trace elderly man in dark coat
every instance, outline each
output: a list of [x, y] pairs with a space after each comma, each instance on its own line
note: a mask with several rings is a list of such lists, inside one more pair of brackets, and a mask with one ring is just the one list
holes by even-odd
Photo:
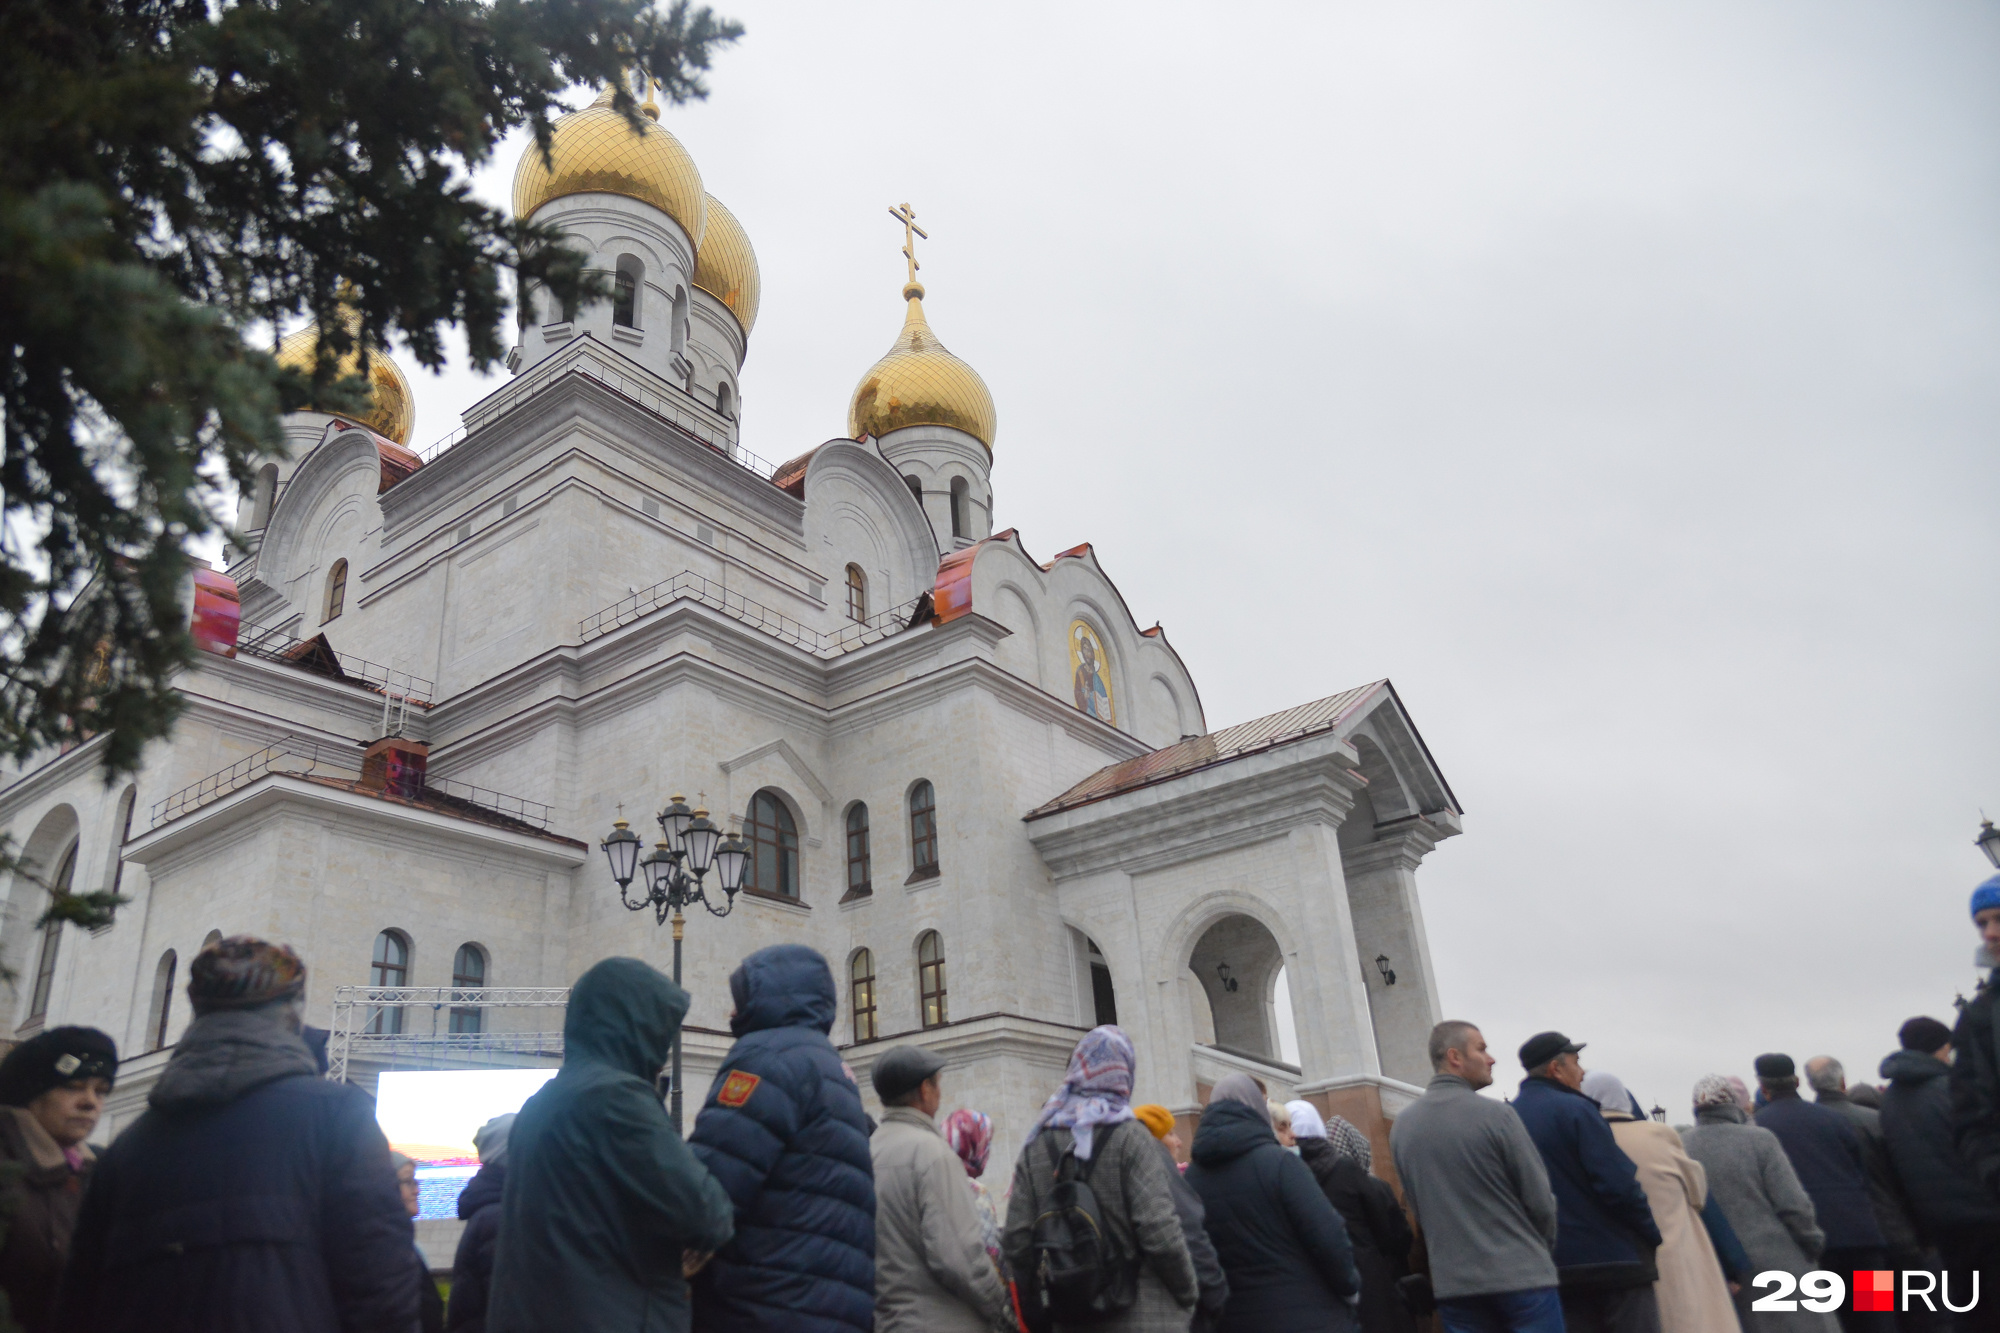
[[81, 1211], [62, 1288], [57, 1326], [80, 1333], [326, 1333], [413, 1329], [418, 1319], [418, 1288], [411, 1276], [414, 1236], [370, 1097], [357, 1088], [325, 1080], [299, 1032], [306, 968], [290, 948], [239, 935], [211, 944], [192, 961], [188, 993], [195, 1015], [149, 1098], [149, 1109], [101, 1156]]
[[691, 1321], [685, 1270], [732, 1235], [728, 1198], [675, 1132], [655, 1087], [689, 1003], [687, 992], [641, 960], [611, 957], [593, 966], [572, 987], [564, 1024], [565, 1059], [559, 1074], [525, 1102], [507, 1137], [506, 1175], [486, 1323], [489, 1333], [616, 1329], [624, 1333], [686, 1333]]
[[1570, 1333], [1660, 1333], [1655, 1253], [1663, 1240], [1635, 1165], [1620, 1149], [1597, 1103], [1581, 1091], [1583, 1070], [1577, 1055], [1584, 1047], [1555, 1031], [1532, 1036], [1519, 1052], [1527, 1075], [1513, 1104], [1543, 1160], [1557, 1202], [1558, 1236], [1554, 1257], [1559, 1276], [1565, 1325]]
[[875, 1195], [868, 1126], [859, 1095], [828, 1036], [837, 1010], [832, 972], [822, 955], [803, 945], [777, 945], [750, 954], [730, 977], [735, 1042], [721, 1066], [689, 1141], [695, 1152], [726, 1190], [735, 1210], [735, 1239], [718, 1252], [695, 1286], [695, 1304], [702, 1333], [868, 1333], [874, 1318]]
[[[1776, 1134], [1812, 1202], [1818, 1224], [1825, 1234], [1825, 1247], [1819, 1258], [1821, 1268], [1836, 1272], [1888, 1269], [1888, 1253], [1869, 1193], [1866, 1160], [1860, 1135], [1838, 1112], [1801, 1099], [1795, 1063], [1789, 1055], [1775, 1053], [1759, 1056], [1754, 1065], [1766, 1104], [1758, 1111], [1755, 1124]], [[1893, 1333], [1895, 1322], [1892, 1313], [1842, 1309], [1839, 1319], [1848, 1333]]]

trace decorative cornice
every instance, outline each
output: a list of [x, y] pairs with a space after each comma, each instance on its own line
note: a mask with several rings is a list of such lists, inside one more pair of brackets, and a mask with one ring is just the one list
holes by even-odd
[[58, 754], [20, 777], [0, 792], [0, 821], [10, 820], [23, 809], [64, 786], [100, 760], [100, 753], [108, 743], [107, 736], [99, 735], [66, 752]]

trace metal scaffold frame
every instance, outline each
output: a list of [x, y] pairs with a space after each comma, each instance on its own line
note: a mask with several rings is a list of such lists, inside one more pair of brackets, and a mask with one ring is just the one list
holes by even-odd
[[[562, 1056], [563, 1042], [561, 1030], [526, 1032], [449, 1032], [446, 1011], [517, 1009], [566, 1009], [570, 988], [482, 988], [337, 986], [327, 1050], [329, 1081], [346, 1082], [351, 1059], [372, 1057], [416, 1061], [436, 1068], [441, 1060], [474, 1062], [491, 1055]], [[378, 1010], [431, 1009], [430, 1033], [367, 1031]]]

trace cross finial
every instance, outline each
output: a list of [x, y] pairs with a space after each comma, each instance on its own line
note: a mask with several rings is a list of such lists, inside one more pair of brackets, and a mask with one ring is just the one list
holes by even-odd
[[[906, 235], [904, 251], [908, 264], [907, 286], [918, 287], [916, 274], [920, 266], [915, 254], [914, 239], [918, 237], [928, 239], [927, 233], [915, 224], [915, 213], [906, 201], [899, 206], [893, 206], [888, 209], [891, 216], [903, 223]], [[920, 286], [915, 294], [921, 296]]]
[[623, 810], [624, 806], [622, 802], [618, 802], [616, 807], [619, 819], [623, 819]]

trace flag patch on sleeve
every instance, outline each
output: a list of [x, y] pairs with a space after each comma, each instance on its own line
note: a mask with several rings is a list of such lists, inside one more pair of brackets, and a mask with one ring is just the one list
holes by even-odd
[[759, 1076], [739, 1070], [729, 1074], [717, 1096], [718, 1103], [724, 1107], [738, 1108], [744, 1105], [757, 1088], [761, 1080]]

